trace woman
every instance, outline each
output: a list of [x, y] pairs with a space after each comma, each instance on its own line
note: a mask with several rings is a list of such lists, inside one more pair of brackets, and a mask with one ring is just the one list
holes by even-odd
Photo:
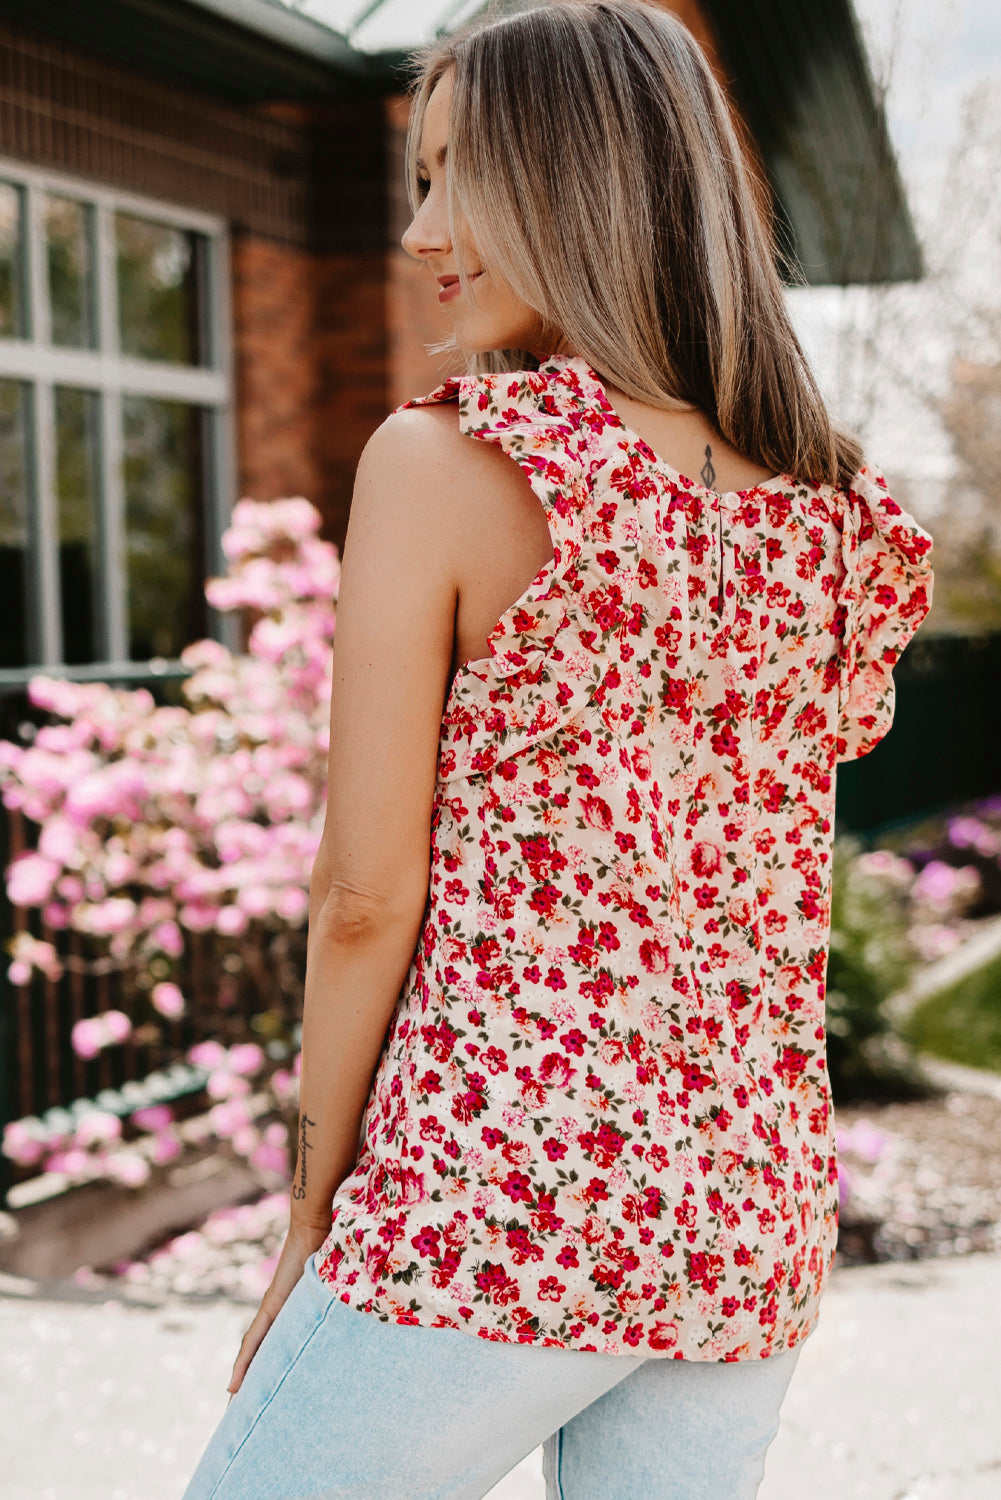
[[478, 1497], [542, 1441], [549, 1496], [573, 1500], [742, 1500], [755, 1494], [788, 1379], [815, 1322], [836, 1239], [836, 1168], [823, 1030], [836, 762], [866, 753], [891, 727], [894, 662], [930, 607], [929, 539], [862, 464], [858, 442], [832, 428], [786, 316], [771, 245], [724, 101], [698, 48], [678, 20], [641, 0], [559, 0], [440, 44], [423, 60], [408, 147], [414, 217], [403, 244], [429, 271], [472, 371], [392, 414], [371, 440], [360, 463], [338, 598], [327, 819], [311, 885], [298, 1151], [289, 1232], [274, 1278], [235, 1360], [232, 1401], [189, 1487], [187, 1500]]

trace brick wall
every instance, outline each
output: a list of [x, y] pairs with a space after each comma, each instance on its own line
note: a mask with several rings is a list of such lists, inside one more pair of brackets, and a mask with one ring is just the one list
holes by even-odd
[[355, 468], [365, 441], [388, 411], [385, 254], [320, 255], [250, 235], [237, 235], [232, 243], [233, 301], [238, 471], [238, 493], [260, 499], [302, 494], [315, 503], [324, 515], [324, 534], [342, 547]]

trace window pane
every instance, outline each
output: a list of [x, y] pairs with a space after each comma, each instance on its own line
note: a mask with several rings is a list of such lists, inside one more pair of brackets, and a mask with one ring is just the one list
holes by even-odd
[[26, 336], [23, 269], [22, 192], [16, 185], [0, 181], [0, 337], [22, 337]]
[[198, 235], [123, 213], [115, 214], [120, 338], [121, 352], [139, 357], [185, 364], [199, 364], [202, 356], [199, 334]]
[[130, 660], [146, 660], [154, 656], [176, 657], [186, 644], [206, 634], [202, 461], [202, 410], [184, 403], [137, 397], [123, 398], [123, 473], [125, 493], [127, 577]]
[[49, 194], [44, 199], [43, 216], [46, 244], [51, 321], [51, 341], [56, 345], [87, 348], [95, 346], [94, 288], [90, 206], [72, 198]]
[[100, 411], [98, 393], [59, 387], [55, 389], [56, 453], [56, 481], [59, 539], [60, 588], [65, 662], [72, 664], [96, 661], [101, 657], [98, 616], [100, 606], [98, 529], [100, 473], [98, 439]]
[[29, 557], [29, 532], [28, 528], [30, 476], [29, 461], [29, 388], [26, 383], [0, 379], [0, 601], [0, 667], [28, 666], [29, 641], [26, 608], [26, 579]]

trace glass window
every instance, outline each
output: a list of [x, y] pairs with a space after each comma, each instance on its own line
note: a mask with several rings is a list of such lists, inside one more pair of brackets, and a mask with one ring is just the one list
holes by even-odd
[[58, 386], [55, 391], [56, 469], [60, 591], [64, 662], [71, 664], [92, 662], [101, 656], [99, 518], [100, 502], [99, 432], [100, 398], [96, 392]]
[[28, 664], [29, 650], [26, 582], [30, 549], [29, 515], [30, 479], [29, 461], [30, 387], [24, 382], [0, 379], [0, 601], [0, 666], [20, 667]]
[[129, 396], [123, 400], [123, 473], [125, 489], [129, 656], [132, 660], [177, 656], [187, 643], [206, 634], [206, 612], [204, 600], [202, 458], [203, 412], [187, 403]]
[[120, 335], [121, 352], [137, 357], [193, 365], [201, 362], [198, 272], [198, 235], [129, 214], [115, 214]]
[[232, 623], [207, 609], [204, 580], [225, 565], [219, 548], [231, 494], [230, 379], [221, 357], [228, 348], [227, 309], [216, 293], [225, 267], [225, 223], [220, 219], [10, 161], [0, 176], [0, 696], [24, 671], [177, 658], [186, 645], [212, 631], [227, 638]]
[[51, 333], [51, 343], [62, 346], [90, 348], [95, 345], [94, 289], [91, 211], [87, 205], [71, 197], [49, 194], [44, 197], [43, 216], [46, 247]]
[[0, 338], [25, 337], [26, 327], [23, 264], [23, 224], [22, 191], [17, 185], [8, 182], [0, 182]]

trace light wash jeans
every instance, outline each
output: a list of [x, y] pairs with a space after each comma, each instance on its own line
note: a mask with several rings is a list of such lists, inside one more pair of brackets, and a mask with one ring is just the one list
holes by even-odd
[[319, 1278], [313, 1257], [264, 1338], [201, 1459], [182, 1500], [478, 1500], [527, 1454], [543, 1442], [547, 1500], [753, 1500], [799, 1349], [748, 1362], [707, 1363], [530, 1346], [481, 1339], [464, 1331], [392, 1324], [348, 1307]]

